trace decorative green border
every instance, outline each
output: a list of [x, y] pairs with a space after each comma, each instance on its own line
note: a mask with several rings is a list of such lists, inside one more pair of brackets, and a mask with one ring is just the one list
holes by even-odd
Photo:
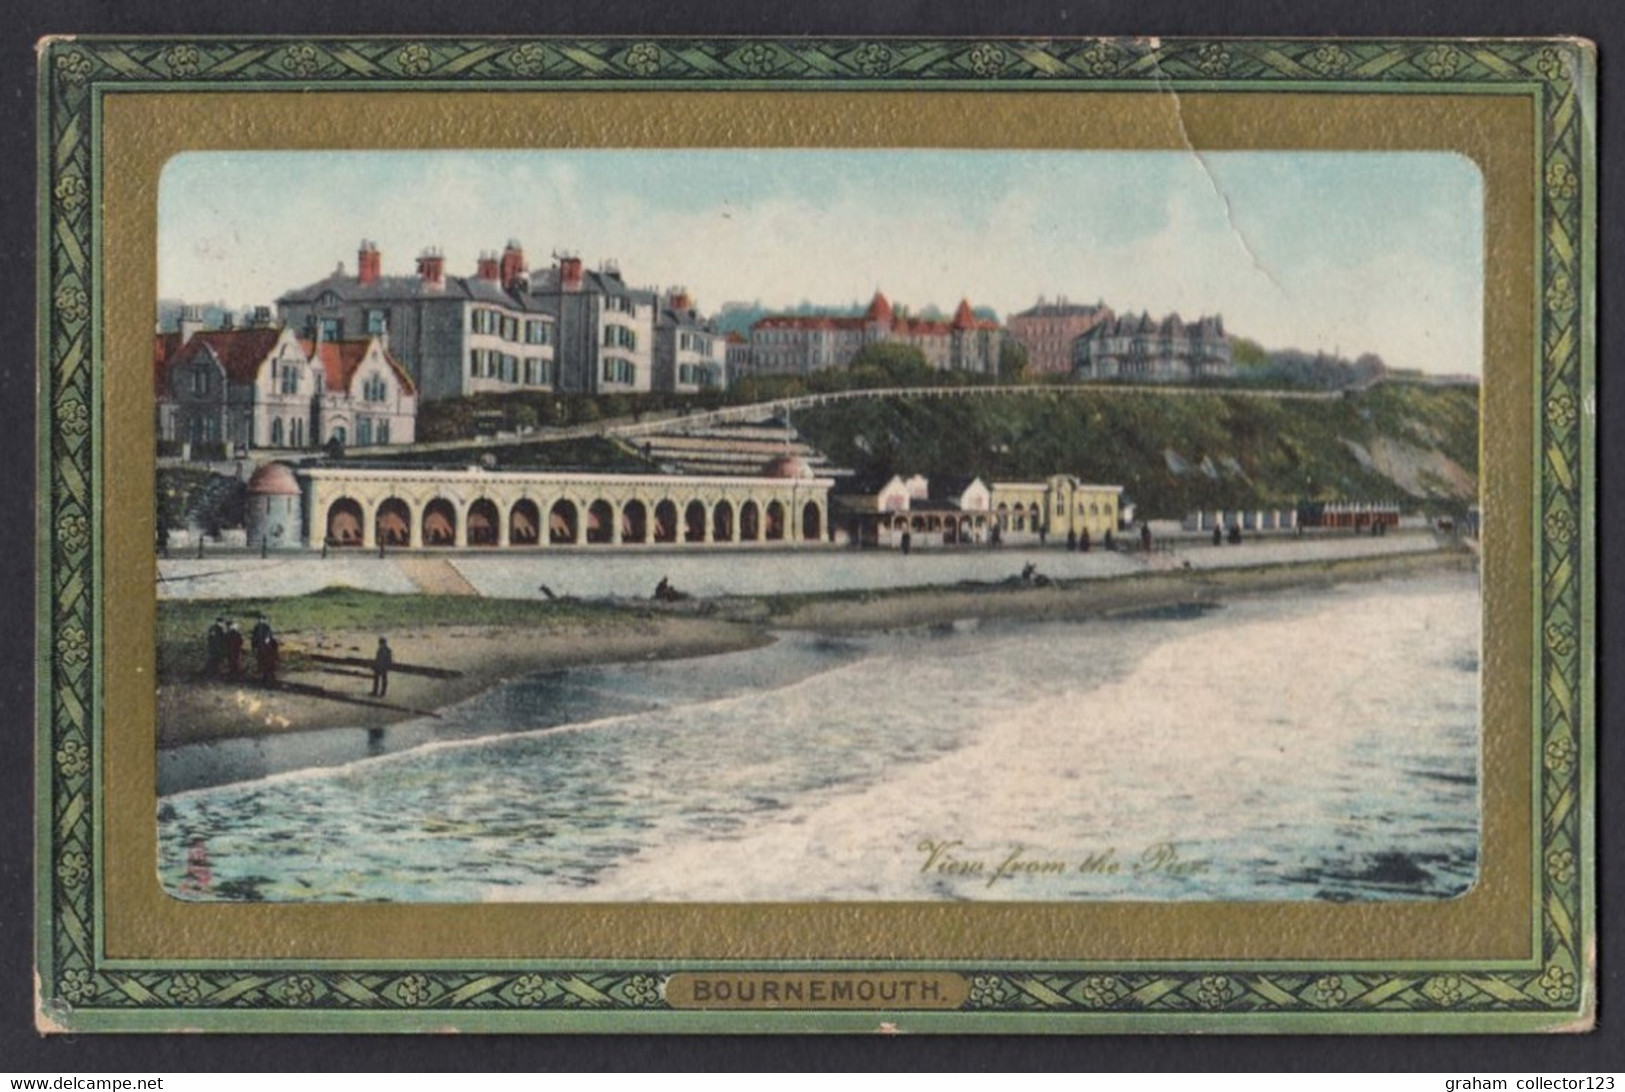
[[[1583, 43], [1542, 41], [992, 40], [450, 40], [52, 40], [40, 50], [40, 448], [37, 634], [37, 952], [42, 1027], [79, 1030], [158, 1030], [179, 1027], [231, 1030], [864, 1030], [885, 1019], [911, 1030], [1501, 1031], [1560, 1028], [1593, 1011], [1594, 975], [1586, 963], [1593, 940], [1593, 511], [1594, 57]], [[1186, 89], [1492, 93], [1528, 95], [1536, 106], [1540, 168], [1538, 183], [1540, 408], [1534, 426], [1541, 453], [1536, 503], [1539, 721], [1535, 920], [1540, 958], [1519, 970], [1456, 964], [1253, 969], [1098, 965], [1064, 970], [966, 969], [971, 997], [962, 1013], [674, 1012], [663, 998], [664, 965], [598, 970], [536, 965], [397, 970], [336, 964], [256, 970], [232, 964], [129, 970], [101, 962], [96, 906], [99, 772], [101, 355], [97, 130], [103, 93], [136, 90], [555, 87], [786, 87]]]

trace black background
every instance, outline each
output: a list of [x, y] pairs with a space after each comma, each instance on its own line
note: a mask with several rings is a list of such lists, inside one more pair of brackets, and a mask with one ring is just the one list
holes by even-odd
[[10, 483], [0, 522], [0, 743], [0, 1071], [52, 1073], [302, 1070], [1027, 1070], [1402, 1070], [1570, 1074], [1625, 1069], [1616, 942], [1620, 939], [1620, 769], [1621, 688], [1598, 683], [1600, 1030], [1584, 1036], [1259, 1037], [317, 1036], [37, 1036], [32, 1018], [32, 641], [35, 346], [35, 40], [46, 34], [178, 35], [183, 34], [388, 34], [1064, 36], [1108, 35], [1369, 36], [1581, 36], [1599, 43], [1599, 487], [1599, 681], [1618, 674], [1617, 584], [1607, 572], [1625, 535], [1621, 520], [1621, 384], [1610, 349], [1623, 344], [1620, 312], [1608, 302], [1625, 266], [1624, 218], [1608, 215], [1622, 177], [1621, 103], [1613, 62], [1625, 52], [1620, 0], [1503, 0], [1481, 3], [1405, 2], [1401, 0], [1151, 0], [1061, 3], [983, 0], [828, 0], [800, 11], [690, 0], [548, 3], [415, 0], [239, 0], [223, 3], [10, 0], [0, 8], [0, 200], [5, 211], [0, 253], [0, 462]]

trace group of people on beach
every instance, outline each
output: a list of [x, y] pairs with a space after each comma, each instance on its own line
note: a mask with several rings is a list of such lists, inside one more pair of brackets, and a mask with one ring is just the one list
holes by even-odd
[[262, 686], [275, 686], [280, 660], [280, 645], [265, 613], [258, 613], [246, 640], [235, 619], [218, 615], [206, 633], [206, 660], [203, 672], [205, 677], [238, 680], [245, 676], [245, 648], [251, 654]]

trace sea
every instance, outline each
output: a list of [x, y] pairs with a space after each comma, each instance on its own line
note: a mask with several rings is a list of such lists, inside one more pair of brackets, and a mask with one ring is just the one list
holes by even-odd
[[1476, 879], [1480, 837], [1480, 592], [1477, 574], [1447, 571], [1066, 623], [974, 622], [857, 636], [783, 633], [762, 649], [696, 659], [546, 671], [505, 684], [429, 718], [380, 729], [301, 733], [302, 739], [198, 745], [165, 755], [158, 812], [161, 881], [177, 898], [286, 901], [738, 901], [1441, 900], [1464, 894]]

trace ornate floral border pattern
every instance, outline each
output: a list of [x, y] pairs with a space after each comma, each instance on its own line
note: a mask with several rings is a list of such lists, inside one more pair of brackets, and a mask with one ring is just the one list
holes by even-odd
[[[1069, 973], [968, 970], [969, 997], [953, 1028], [1089, 1030], [1111, 1014], [1143, 1020], [1137, 1027], [1335, 1030], [1555, 1027], [1590, 1011], [1589, 813], [1591, 601], [1590, 248], [1593, 157], [1587, 126], [1592, 58], [1579, 43], [1542, 41], [866, 40], [817, 39], [483, 40], [80, 40], [54, 40], [41, 49], [40, 443], [38, 657], [38, 916], [41, 1025], [74, 1030], [160, 1028], [139, 1014], [169, 1014], [169, 1024], [230, 1029], [567, 1028], [570, 1013], [643, 1013], [605, 1026], [650, 1030], [686, 1026], [648, 1018], [666, 1009], [665, 973], [651, 966], [578, 973], [558, 969], [421, 971], [184, 969], [122, 970], [99, 965], [95, 911], [97, 795], [94, 741], [99, 528], [96, 471], [99, 283], [92, 260], [99, 182], [93, 171], [93, 124], [100, 90], [139, 88], [454, 86], [479, 89], [557, 85], [846, 85], [892, 87], [1025, 85], [1289, 88], [1293, 91], [1387, 89], [1518, 92], [1537, 104], [1541, 258], [1538, 564], [1540, 610], [1539, 689], [1538, 965], [1520, 969], [1253, 971], [1080, 970]], [[808, 1026], [833, 1026], [829, 1013], [795, 1015]], [[389, 1020], [338, 1022], [339, 1014], [387, 1014]], [[1407, 1024], [1363, 1021], [1350, 1015], [1409, 1017]], [[1017, 1019], [1045, 1013], [1073, 1017], [1058, 1023]], [[1142, 1014], [1184, 1017], [1158, 1026]]]

